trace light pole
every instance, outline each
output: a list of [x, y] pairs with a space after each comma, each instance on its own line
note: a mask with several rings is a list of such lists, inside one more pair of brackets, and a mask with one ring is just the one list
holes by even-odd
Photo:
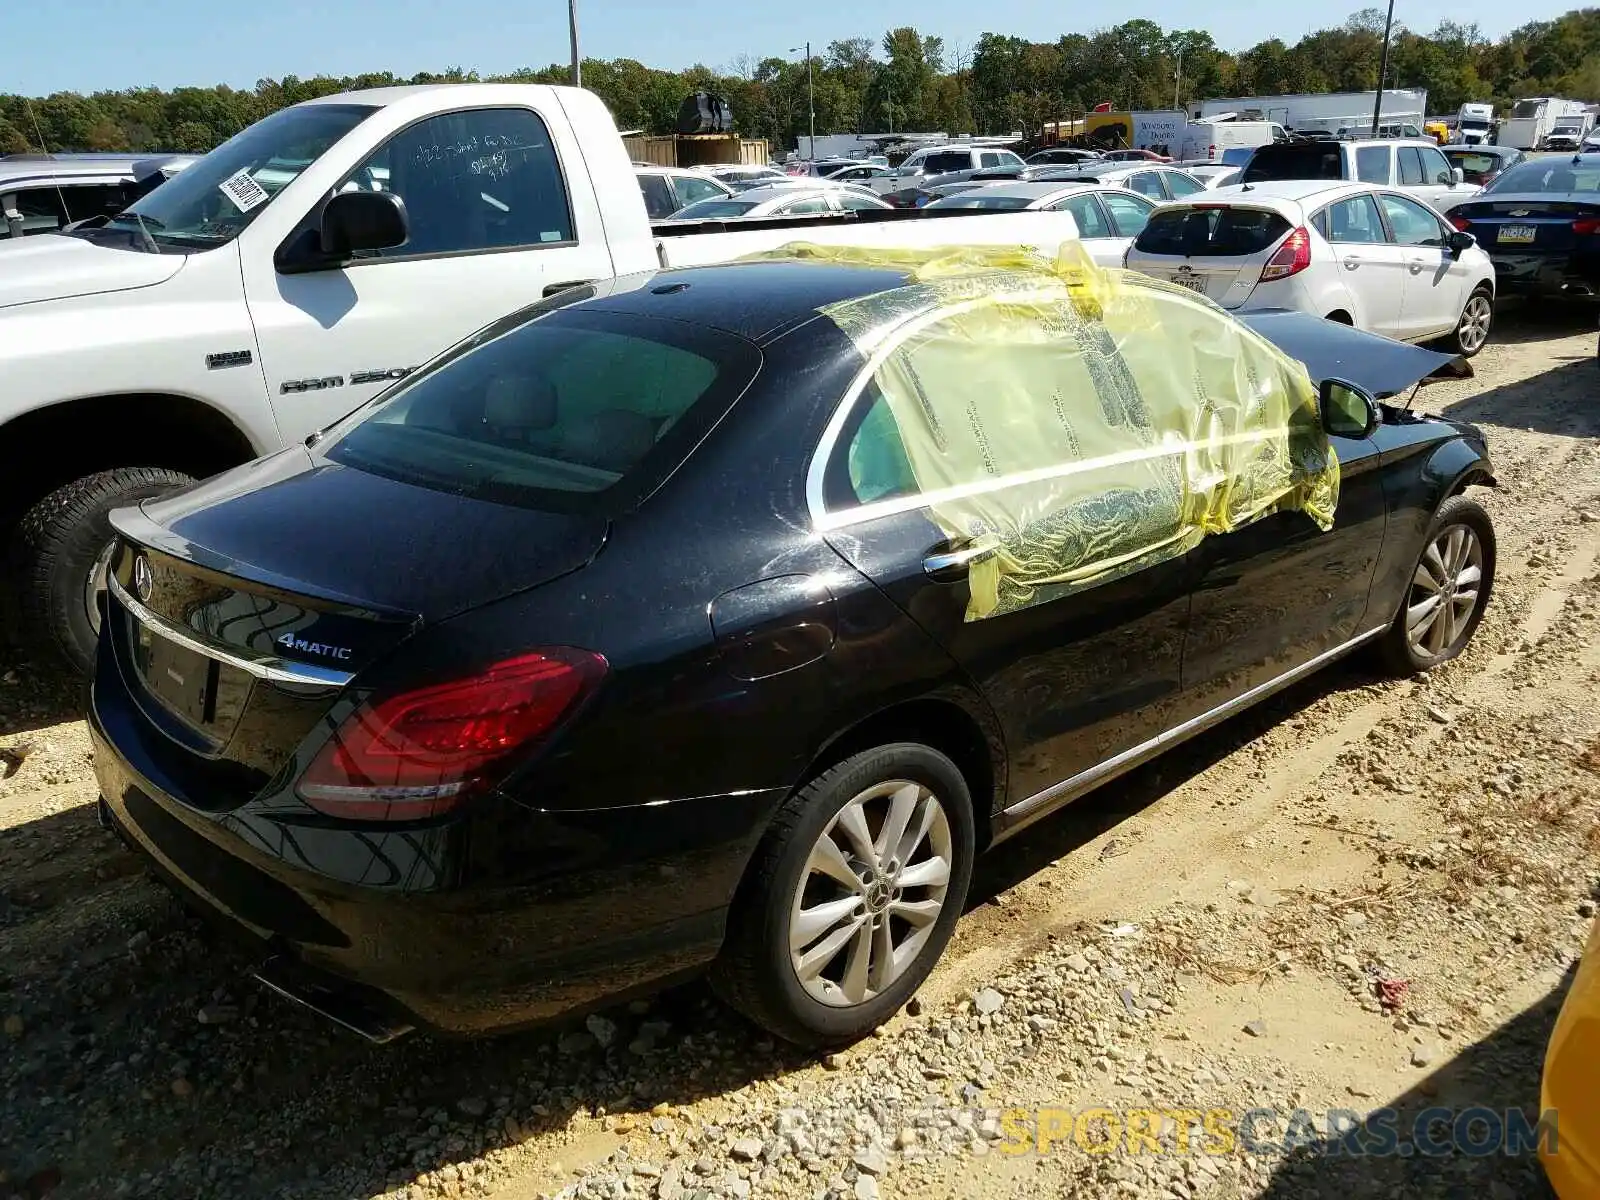
[[1174, 111], [1181, 109], [1182, 56], [1183, 52], [1181, 48], [1176, 52]]
[[582, 83], [577, 10], [577, 0], [568, 0], [570, 41], [571, 47], [571, 79], [573, 87], [581, 87]]
[[[809, 40], [803, 47], [806, 59], [808, 96], [809, 132], [808, 159], [815, 161], [815, 131], [814, 86], [811, 51]], [[800, 47], [789, 48], [789, 54], [801, 51]]]
[[1387, 73], [1389, 50], [1394, 8], [1394, 0], [1389, 0], [1384, 35], [1381, 52], [1378, 86], [1375, 102], [1371, 132], [1372, 137], [1376, 137], [1379, 133], [1384, 86]]

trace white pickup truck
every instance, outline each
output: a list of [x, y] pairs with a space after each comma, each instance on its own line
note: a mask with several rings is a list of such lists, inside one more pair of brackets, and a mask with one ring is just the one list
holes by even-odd
[[[1026, 245], [1049, 254], [1078, 234], [1069, 212], [964, 215], [901, 211], [651, 228], [628, 154], [602, 101], [582, 90], [523, 85], [439, 85], [349, 93], [286, 108], [253, 125], [116, 216], [97, 218], [71, 231], [0, 243], [0, 526], [9, 559], [0, 591], [17, 608], [7, 624], [26, 644], [55, 650], [82, 669], [92, 662], [110, 510], [304, 439], [487, 322], [567, 288], [626, 274], [726, 260], [796, 241], [907, 246], [946, 244]], [[284, 538], [316, 537], [315, 529], [285, 528]], [[328, 521], [359, 520], [360, 514], [327, 513]]]

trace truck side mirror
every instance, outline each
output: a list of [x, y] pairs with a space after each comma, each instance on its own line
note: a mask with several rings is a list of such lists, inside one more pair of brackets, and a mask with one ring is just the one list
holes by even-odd
[[1463, 184], [1465, 178], [1464, 170], [1461, 166], [1452, 168], [1453, 185]]
[[409, 239], [409, 223], [403, 200], [391, 192], [351, 191], [335, 194], [324, 207], [320, 232], [320, 250], [327, 258], [343, 261], [357, 252], [387, 249], [403, 245]]

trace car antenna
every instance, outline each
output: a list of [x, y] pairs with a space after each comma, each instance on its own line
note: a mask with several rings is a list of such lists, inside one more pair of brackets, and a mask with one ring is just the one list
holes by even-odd
[[[24, 98], [24, 103], [34, 128], [41, 152], [50, 158], [54, 157], [50, 152], [44, 138], [36, 115], [31, 104], [31, 100]], [[62, 212], [62, 221], [63, 227], [72, 222], [58, 174], [55, 181], [55, 187]]]

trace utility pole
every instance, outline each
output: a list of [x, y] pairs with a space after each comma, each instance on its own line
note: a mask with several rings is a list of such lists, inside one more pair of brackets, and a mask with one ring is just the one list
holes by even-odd
[[1174, 104], [1174, 110], [1181, 110], [1182, 55], [1182, 50], [1177, 51], [1176, 62]]
[[[815, 161], [815, 120], [813, 67], [809, 40], [803, 47], [806, 59], [808, 97], [809, 131], [808, 159]], [[789, 53], [795, 53], [802, 48], [790, 48]]]
[[1371, 134], [1374, 138], [1379, 134], [1384, 87], [1388, 66], [1388, 59], [1394, 11], [1394, 0], [1389, 0], [1380, 60], [1379, 78], [1372, 123]]
[[568, 0], [570, 41], [571, 47], [571, 82], [574, 87], [582, 87], [582, 82], [577, 10], [577, 0]]

